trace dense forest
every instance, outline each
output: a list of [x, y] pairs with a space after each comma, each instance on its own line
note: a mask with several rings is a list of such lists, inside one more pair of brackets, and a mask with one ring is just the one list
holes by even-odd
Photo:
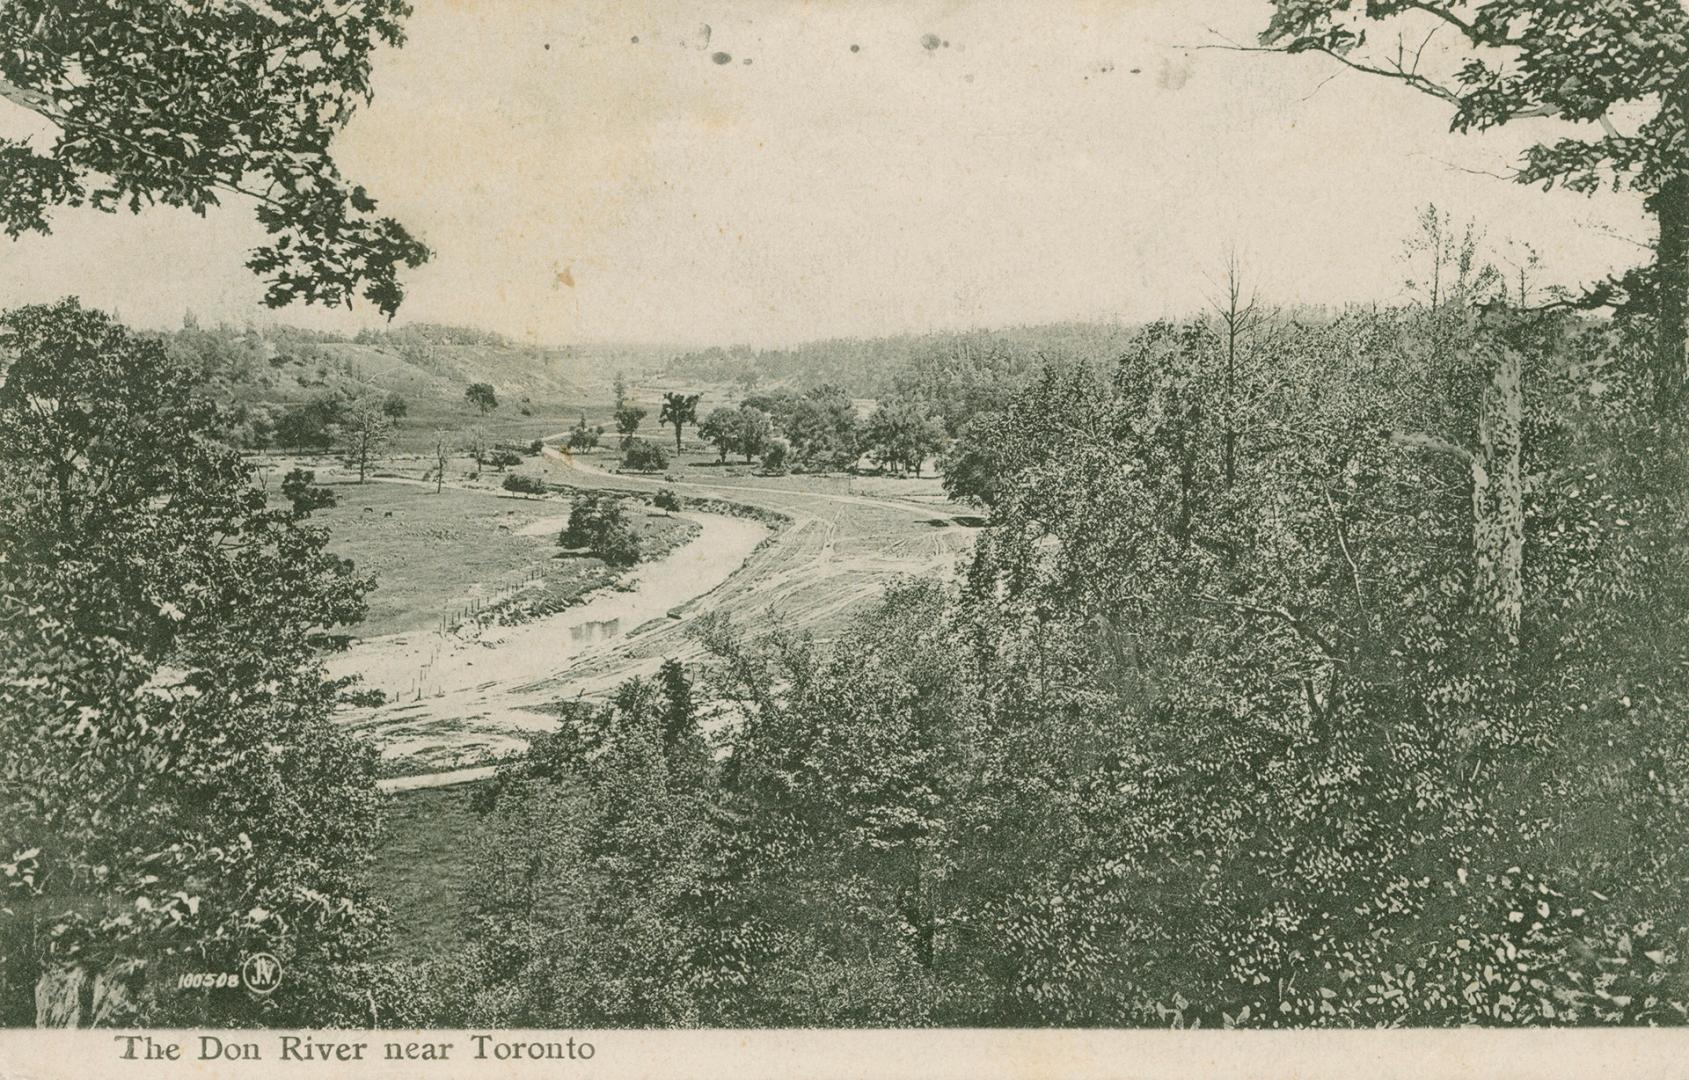
[[1242, 1025], [1682, 1022], [1689, 1004], [1684, 965], [1685, 792], [1689, 585], [1682, 439], [1651, 416], [1646, 325], [1486, 306], [1461, 293], [1440, 303], [1264, 325], [1238, 349], [1211, 319], [1140, 328], [1109, 371], [1045, 368], [953, 451], [977, 463], [949, 481], [990, 510], [990, 524], [956, 591], [917, 581], [895, 590], [831, 646], [748, 627], [707, 626], [711, 664], [624, 686], [610, 706], [582, 706], [480, 797], [492, 834], [477, 877], [466, 949], [405, 981], [405, 1022], [520, 1025]]
[[[332, 550], [319, 517], [336, 496], [303, 467], [266, 479], [250, 451], [318, 432], [368, 434], [405, 410], [404, 387], [482, 414], [523, 395], [570, 393], [569, 354], [427, 324], [345, 338], [291, 331], [138, 333], [73, 298], [0, 312], [0, 1024], [166, 1026], [1269, 1026], [1682, 1024], [1689, 1019], [1689, 447], [1689, 148], [1689, 13], [1659, 3], [1275, 1], [1251, 51], [1310, 54], [1429, 93], [1465, 132], [1546, 116], [1601, 134], [1532, 146], [1515, 178], [1585, 193], [1610, 183], [1635, 193], [1659, 228], [1647, 264], [1584, 289], [1540, 296], [1489, 269], [1474, 234], [1426, 212], [1408, 300], [1389, 306], [1273, 311], [1249, 298], [1233, 262], [1214, 310], [1142, 326], [1080, 324], [685, 354], [665, 365], [676, 378], [783, 385], [714, 419], [682, 391], [657, 418], [752, 460], [779, 424], [800, 466], [858, 472], [856, 397], [883, 398], [861, 429], [890, 485], [939, 454], [945, 488], [981, 525], [955, 580], [899, 582], [828, 640], [707, 614], [693, 621], [706, 658], [555, 705], [557, 724], [475, 789], [476, 859], [457, 946], [425, 960], [401, 959], [371, 872], [385, 829], [375, 750], [334, 717], [369, 694], [323, 664], [366, 613], [372, 579]], [[249, 258], [269, 304], [362, 302], [391, 317], [429, 250], [337, 169], [328, 144], [370, 92], [370, 56], [403, 40], [404, 3], [211, 9], [17, 1], [0, 6], [0, 94], [58, 132], [38, 143], [0, 142], [7, 234], [44, 233], [58, 207], [207, 209], [250, 188], [264, 242]], [[1371, 22], [1428, 17], [1470, 53], [1444, 81], [1367, 53]], [[184, 993], [189, 975], [234, 971], [260, 953], [288, 972], [273, 992]], [[630, 460], [638, 422], [617, 378], [617, 424]], [[578, 500], [614, 542], [613, 500]]]

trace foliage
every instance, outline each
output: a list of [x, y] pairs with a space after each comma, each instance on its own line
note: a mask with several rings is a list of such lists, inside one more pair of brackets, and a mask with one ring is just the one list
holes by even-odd
[[498, 401], [494, 388], [488, 383], [476, 382], [466, 387], [464, 396], [466, 401], [477, 408], [484, 414], [495, 410], [498, 406]]
[[529, 494], [544, 494], [548, 489], [547, 485], [543, 478], [529, 476], [522, 474], [513, 473], [505, 476], [502, 485], [505, 490]]
[[571, 506], [568, 522], [558, 538], [558, 545], [564, 548], [583, 549], [613, 566], [628, 566], [638, 561], [640, 554], [637, 536], [627, 521], [620, 498], [613, 494], [593, 491], [582, 491], [577, 494]]
[[626, 447], [623, 463], [626, 467], [644, 472], [660, 471], [667, 468], [669, 462], [668, 453], [661, 443], [645, 440], [635, 440]]
[[[1599, 128], [1529, 146], [1514, 177], [1520, 183], [1591, 193], [1609, 185], [1643, 193], [1645, 207], [1659, 219], [1660, 235], [1652, 270], [1602, 284], [1585, 299], [1589, 305], [1623, 302], [1648, 311], [1656, 320], [1656, 345], [1646, 364], [1653, 373], [1656, 409], [1664, 415], [1684, 404], [1686, 338], [1689, 334], [1689, 174], [1682, 145], [1689, 105], [1680, 89], [1689, 61], [1689, 14], [1678, 5], [1638, 0], [1591, 5], [1570, 0], [1391, 0], [1359, 6], [1331, 0], [1273, 0], [1273, 13], [1261, 37], [1263, 47], [1280, 52], [1325, 54], [1354, 70], [1400, 82], [1450, 107], [1452, 131], [1482, 131], [1527, 118], [1548, 117]], [[1457, 35], [1465, 49], [1438, 66], [1439, 52], [1426, 53], [1436, 30]], [[1615, 114], [1641, 101], [1650, 113], [1630, 131], [1621, 131]], [[1396, 44], [1377, 49], [1374, 23], [1403, 28]], [[1409, 34], [1423, 42], [1415, 49], [1405, 41]]]
[[945, 434], [941, 421], [930, 414], [924, 403], [911, 399], [899, 399], [880, 403], [868, 419], [863, 434], [863, 440], [872, 456], [885, 468], [900, 472], [913, 471], [919, 476], [924, 460], [944, 446]]
[[347, 402], [338, 395], [330, 394], [318, 396], [310, 400], [287, 408], [275, 423], [274, 440], [280, 446], [301, 450], [326, 450], [334, 444], [336, 431], [344, 418]]
[[635, 441], [635, 434], [647, 413], [643, 407], [624, 402], [617, 407], [614, 413], [614, 421], [618, 432], [621, 436], [621, 445], [624, 452], [629, 450]]
[[603, 428], [599, 426], [589, 426], [583, 413], [577, 423], [569, 432], [567, 440], [568, 447], [572, 450], [583, 450], [597, 448], [603, 433]]
[[653, 497], [653, 506], [671, 512], [678, 512], [682, 507], [682, 498], [671, 489], [665, 488], [659, 490]]
[[675, 447], [677, 454], [681, 449], [682, 427], [688, 423], [697, 423], [697, 406], [701, 396], [697, 394], [688, 395], [676, 392], [664, 393], [664, 399], [659, 416], [659, 423], [673, 426], [675, 430]]
[[344, 178], [329, 153], [329, 142], [371, 95], [371, 58], [376, 48], [400, 46], [409, 5], [397, 0], [366, 0], [332, 12], [298, 4], [263, 9], [243, 4], [143, 5], [15, 0], [0, 8], [0, 72], [6, 99], [47, 119], [57, 131], [44, 151], [25, 140], [0, 140], [1, 213], [8, 236], [47, 231], [53, 207], [90, 205], [109, 212], [160, 203], [202, 214], [230, 192], [253, 198], [269, 242], [255, 250], [247, 265], [270, 282], [265, 301], [275, 308], [296, 300], [341, 306], [359, 292], [390, 318], [404, 299], [397, 270], [422, 264], [430, 253], [395, 220], [377, 215], [376, 199]]
[[[1625, 361], [1650, 345], [1630, 325], [1470, 308], [1454, 302], [1283, 322], [1241, 369], [1212, 323], [1160, 323], [1140, 331], [1110, 372], [1056, 364], [962, 433], [955, 484], [992, 511], [959, 589], [904, 584], [826, 645], [777, 632], [756, 641], [705, 618], [709, 662], [681, 693], [678, 671], [624, 687], [610, 706], [571, 706], [561, 729], [503, 775], [486, 802], [505, 845], [531, 857], [488, 866], [499, 886], [477, 903], [463, 1023], [725, 1025], [1002, 1024], [1232, 1026], [1682, 1023], [1689, 802], [1673, 779], [1688, 765], [1685, 635], [1689, 463], [1680, 440], [1648, 416], [1648, 384]], [[1497, 605], [1497, 515], [1511, 482], [1525, 551], [1509, 608]], [[690, 732], [716, 733], [701, 755]]]
[[[0, 995], [8, 1023], [30, 1023], [36, 986], [68, 1006], [59, 1021], [165, 1025], [321, 1022], [360, 992], [352, 972], [377, 941], [380, 919], [361, 882], [377, 826], [373, 752], [328, 719], [342, 687], [325, 679], [318, 657], [324, 630], [361, 619], [368, 583], [326, 550], [327, 534], [307, 524], [309, 512], [330, 499], [297, 470], [282, 483], [287, 506], [273, 509], [238, 454], [215, 440], [218, 420], [191, 372], [171, 361], [161, 347], [70, 301], [14, 310], [0, 317], [0, 351], [7, 359], [0, 408], [0, 777], [0, 889]], [[244, 953], [275, 953], [290, 975], [270, 999], [179, 994], [167, 986], [179, 970], [237, 970]]]
[[854, 465], [859, 455], [857, 420], [854, 404], [841, 388], [828, 384], [824, 384], [812, 389], [793, 404], [781, 428], [789, 442], [793, 457], [805, 468], [840, 469]]
[[747, 406], [741, 406], [736, 408], [720, 407], [712, 411], [699, 428], [699, 434], [717, 448], [721, 460], [725, 461], [728, 453], [743, 453], [747, 464], [766, 450], [773, 431], [772, 423], [767, 413]]

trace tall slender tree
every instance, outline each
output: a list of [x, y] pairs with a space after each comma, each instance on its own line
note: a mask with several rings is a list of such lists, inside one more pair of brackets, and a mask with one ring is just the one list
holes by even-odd
[[700, 398], [698, 394], [687, 395], [676, 392], [665, 392], [658, 422], [674, 426], [675, 432], [676, 453], [681, 450], [682, 429], [685, 423], [695, 423], [697, 419], [697, 408]]

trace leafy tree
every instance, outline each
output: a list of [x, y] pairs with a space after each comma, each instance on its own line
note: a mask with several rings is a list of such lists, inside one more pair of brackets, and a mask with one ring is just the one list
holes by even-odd
[[660, 471], [668, 466], [669, 459], [665, 448], [659, 443], [641, 440], [636, 440], [627, 447], [624, 456], [624, 466], [643, 472]]
[[671, 658], [664, 661], [659, 670], [657, 682], [662, 694], [661, 706], [663, 739], [666, 747], [674, 747], [697, 735], [696, 705], [692, 681], [688, 676], [684, 664]]
[[[985, 412], [1002, 410], [1014, 393], [1038, 367], [1026, 354], [1046, 352], [1047, 342], [1039, 342], [1036, 349], [1018, 349], [1001, 336], [961, 335], [942, 348], [924, 348], [891, 373], [879, 395], [887, 399], [912, 399], [925, 402], [944, 423], [946, 434], [955, 435], [969, 418]], [[1113, 349], [1105, 349], [1099, 356], [1111, 356]]]
[[604, 429], [599, 426], [589, 426], [583, 413], [577, 424], [569, 431], [567, 442], [569, 448], [575, 450], [583, 450], [597, 448]]
[[309, 401], [288, 407], [275, 424], [275, 439], [278, 445], [301, 450], [326, 450], [334, 444], [336, 427], [343, 421], [346, 404], [344, 398], [331, 394], [317, 397]]
[[801, 399], [799, 395], [786, 388], [779, 388], [765, 393], [746, 393], [740, 403], [741, 407], [753, 409], [768, 415], [775, 429], [784, 431], [792, 411]]
[[766, 450], [773, 431], [772, 424], [767, 414], [751, 407], [722, 407], [715, 408], [699, 427], [699, 434], [717, 448], [720, 461], [725, 461], [729, 453], [743, 453], [747, 464]]
[[990, 507], [999, 496], [1004, 463], [1000, 460], [1006, 433], [1002, 429], [1006, 419], [999, 413], [986, 413], [969, 419], [947, 451], [941, 463], [945, 491], [951, 498], [983, 507]]
[[381, 406], [383, 414], [396, 423], [402, 420], [408, 415], [408, 402], [402, 397], [396, 394], [391, 394], [386, 397]]
[[929, 414], [924, 405], [909, 398], [880, 403], [869, 417], [864, 432], [864, 439], [872, 455], [885, 467], [902, 472], [912, 469], [919, 477], [924, 459], [943, 447], [945, 435], [941, 422]]
[[465, 389], [465, 399], [484, 414], [492, 411], [498, 407], [497, 397], [493, 387], [486, 383], [472, 383]]
[[744, 454], [747, 464], [767, 450], [773, 433], [772, 422], [766, 413], [752, 407], [741, 407], [733, 412], [731, 423], [733, 446], [736, 451]]
[[614, 421], [618, 432], [621, 436], [621, 446], [624, 451], [628, 450], [635, 440], [637, 431], [647, 413], [644, 408], [633, 404], [624, 403], [617, 408], [614, 415]]
[[789, 455], [789, 444], [782, 440], [775, 439], [771, 441], [764, 453], [761, 464], [764, 470], [773, 473], [784, 473]]
[[[361, 619], [368, 583], [326, 550], [327, 534], [307, 524], [309, 511], [327, 501], [305, 473], [290, 474], [281, 487], [289, 506], [273, 508], [237, 452], [212, 439], [217, 417], [192, 373], [170, 361], [161, 347], [72, 302], [15, 309], [0, 317], [0, 352], [7, 360], [0, 400], [0, 643], [0, 773], [22, 781], [0, 785], [0, 889], [0, 1001], [7, 1023], [93, 1023], [174, 1026], [331, 1023], [361, 992], [357, 964], [376, 943], [380, 917], [363, 884], [378, 819], [372, 750], [329, 720], [340, 687], [326, 680], [319, 659], [323, 630]], [[181, 994], [170, 985], [179, 970], [236, 970], [244, 954], [263, 950], [280, 958], [289, 977], [269, 999]]]
[[487, 458], [487, 463], [491, 464], [501, 472], [507, 468], [521, 464], [523, 459], [520, 453], [508, 447], [500, 446], [492, 449]]
[[675, 441], [676, 453], [680, 453], [683, 424], [697, 422], [697, 408], [700, 398], [698, 394], [687, 395], [675, 392], [666, 392], [658, 422], [674, 426], [675, 432]]
[[720, 461], [725, 462], [728, 454], [736, 449], [738, 444], [736, 423], [737, 409], [725, 406], [720, 406], [713, 410], [698, 427], [699, 435], [716, 448]]
[[619, 498], [613, 494], [593, 491], [582, 491], [573, 499], [567, 524], [558, 539], [559, 547], [585, 550], [613, 566], [627, 566], [636, 563], [640, 557], [638, 537], [629, 524]]
[[[700, 1023], [698, 957], [709, 936], [697, 923], [718, 829], [697, 789], [710, 765], [696, 734], [674, 745], [665, 740], [669, 722], [678, 719], [672, 698], [650, 683], [639, 681], [621, 687], [610, 705], [571, 705], [559, 731], [537, 737], [527, 760], [503, 767], [486, 800], [491, 839], [478, 868], [479, 886], [469, 920], [473, 937], [448, 1015], [495, 1025], [553, 1026], [569, 1024], [683, 1025]], [[527, 852], [520, 864], [500, 856], [501, 849]]]
[[825, 384], [813, 389], [794, 403], [785, 421], [784, 430], [797, 460], [806, 467], [845, 468], [854, 464], [858, 456], [858, 437], [855, 407], [848, 395], [838, 387]]
[[57, 131], [45, 149], [22, 139], [0, 142], [0, 218], [13, 239], [30, 230], [46, 234], [54, 207], [90, 205], [111, 212], [162, 203], [203, 213], [229, 193], [251, 198], [270, 241], [255, 251], [247, 265], [269, 282], [265, 301], [274, 308], [293, 301], [345, 305], [358, 292], [391, 318], [404, 298], [397, 271], [422, 264], [430, 253], [395, 220], [376, 215], [377, 200], [342, 176], [328, 149], [332, 138], [371, 95], [370, 62], [376, 48], [403, 44], [401, 24], [411, 9], [400, 0], [366, 0], [333, 12], [310, 7], [132, 5], [118, 9], [102, 3], [11, 0], [0, 11], [0, 97], [45, 118]]
[[[1652, 310], [1658, 331], [1651, 361], [1658, 409], [1664, 414], [1682, 408], [1686, 375], [1685, 344], [1689, 337], [1689, 161], [1682, 146], [1688, 106], [1680, 88], [1689, 67], [1689, 15], [1677, 5], [1635, 0], [1593, 6], [1566, 0], [1387, 0], [1359, 6], [1333, 0], [1274, 0], [1274, 12], [1261, 37], [1262, 46], [1275, 51], [1325, 54], [1352, 69], [1402, 83], [1449, 106], [1453, 131], [1480, 131], [1532, 117], [1550, 117], [1599, 129], [1586, 136], [1568, 136], [1529, 147], [1514, 178], [1521, 183], [1592, 193], [1609, 183], [1639, 192], [1660, 226], [1652, 270], [1626, 280], [1630, 301]], [[1424, 67], [1430, 30], [1456, 35], [1470, 51], [1445, 73]], [[1651, 114], [1631, 131], [1620, 130], [1612, 112], [1635, 102], [1647, 102]], [[1613, 299], [1611, 286], [1592, 293], [1591, 302]], [[1378, 35], [1373, 24], [1398, 26], [1399, 35]]]
[[347, 457], [357, 467], [359, 484], [365, 483], [367, 470], [372, 458], [391, 437], [393, 422], [384, 404], [379, 404], [368, 398], [351, 403], [344, 409], [336, 426]]
[[653, 497], [653, 506], [671, 512], [678, 512], [682, 507], [681, 497], [671, 489], [665, 488], [659, 490]]

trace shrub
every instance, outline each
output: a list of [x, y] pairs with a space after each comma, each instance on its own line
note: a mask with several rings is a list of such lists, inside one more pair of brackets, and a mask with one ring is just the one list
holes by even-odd
[[636, 563], [640, 555], [637, 536], [628, 524], [619, 499], [610, 493], [584, 492], [574, 501], [566, 528], [559, 534], [559, 547], [584, 550], [612, 565], [625, 566]]
[[543, 494], [547, 489], [546, 484], [541, 478], [512, 473], [504, 478], [502, 485], [505, 490], [516, 492], [532, 494]]
[[660, 443], [638, 440], [634, 440], [626, 447], [624, 458], [624, 466], [644, 472], [660, 471], [668, 466], [668, 453]]
[[672, 512], [680, 511], [682, 505], [682, 501], [679, 495], [672, 490], [664, 488], [653, 497], [653, 505], [660, 509]]
[[569, 432], [567, 442], [568, 447], [572, 450], [579, 450], [592, 449], [597, 447], [603, 432], [602, 426], [588, 426], [583, 413], [576, 425]]
[[529, 445], [528, 453], [533, 456], [542, 455], [544, 448], [544, 441], [541, 439], [534, 439]]

